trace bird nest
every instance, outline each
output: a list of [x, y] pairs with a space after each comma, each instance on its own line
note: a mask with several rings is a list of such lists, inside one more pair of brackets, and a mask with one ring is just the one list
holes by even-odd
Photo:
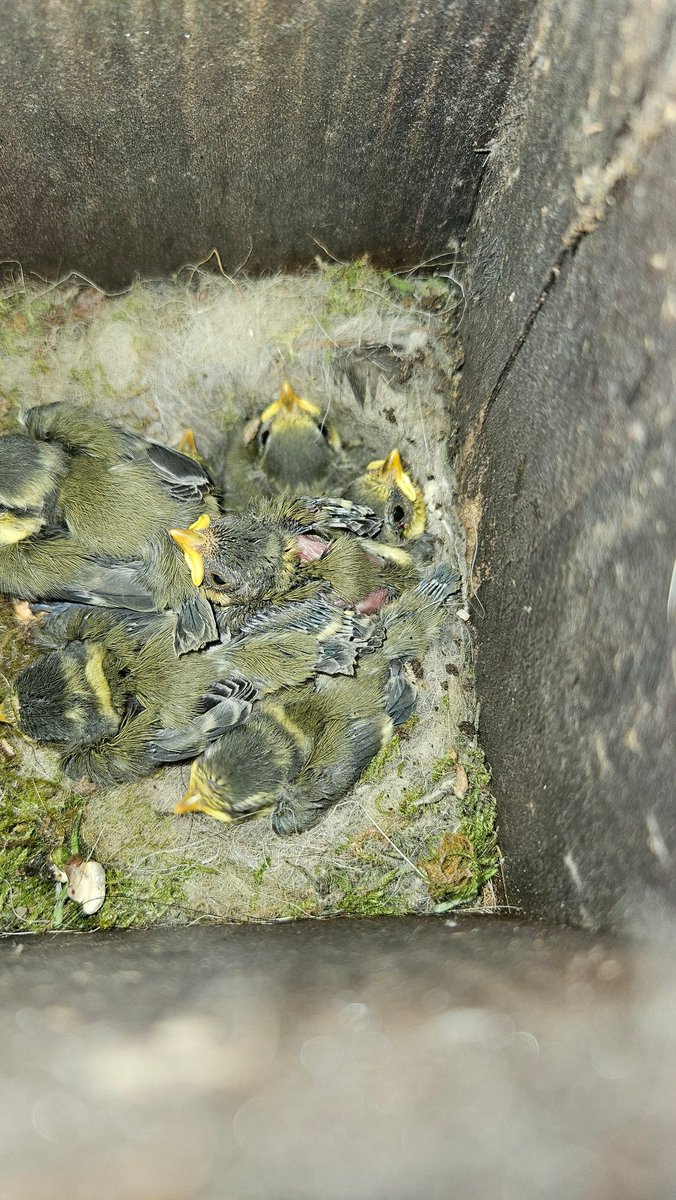
[[[178, 817], [172, 811], [187, 782], [188, 768], [170, 768], [128, 786], [100, 790], [61, 778], [56, 756], [9, 733], [1, 743], [0, 782], [4, 795], [0, 829], [6, 852], [0, 874], [0, 920], [5, 930], [121, 926], [201, 920], [263, 920], [311, 916], [445, 911], [463, 903], [491, 905], [498, 857], [488, 772], [475, 742], [476, 708], [467, 610], [447, 617], [442, 636], [417, 669], [419, 695], [416, 714], [375, 759], [351, 793], [308, 833], [282, 840], [274, 835], [267, 816], [226, 827], [202, 815]], [[228, 450], [248, 419], [275, 397], [284, 378], [327, 412], [357, 470], [397, 445], [411, 475], [423, 488], [428, 514], [428, 559], [465, 566], [465, 533], [453, 509], [454, 480], [448, 451], [461, 359], [455, 334], [462, 297], [449, 278], [378, 273], [365, 262], [321, 264], [302, 275], [232, 279], [192, 268], [170, 282], [138, 284], [115, 298], [69, 281], [53, 286], [23, 284], [7, 288], [0, 301], [0, 416], [5, 427], [23, 408], [57, 400], [89, 403], [118, 422], [174, 447], [189, 425], [201, 454], [220, 483]], [[108, 894], [103, 908], [92, 918], [60, 900], [49, 864], [67, 852], [95, 855], [107, 870]], [[31, 653], [29, 612], [4, 604], [0, 615], [5, 683]]]

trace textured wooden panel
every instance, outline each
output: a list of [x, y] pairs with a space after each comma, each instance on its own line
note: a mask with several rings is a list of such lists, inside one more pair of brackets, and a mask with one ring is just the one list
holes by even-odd
[[676, 172], [673, 93], [674, 57], [668, 8], [660, 3], [544, 3], [506, 114], [500, 148], [484, 179], [467, 247], [469, 308], [466, 332], [465, 425], [472, 433], [463, 458], [463, 497], [480, 499], [479, 549], [478, 668], [482, 740], [493, 767], [510, 899], [536, 914], [593, 925], [631, 922], [633, 907], [648, 892], [676, 901], [673, 865], [676, 848], [674, 725], [674, 625], [672, 569], [676, 530], [672, 473], [676, 451], [676, 207], [670, 197]]
[[495, 129], [515, 54], [534, 0], [231, 0], [209, 3], [110, 0], [68, 5], [19, 0], [0, 13], [0, 102], [3, 114], [0, 148], [0, 256], [53, 275], [75, 267], [108, 284], [124, 282], [135, 273], [165, 273], [218, 247], [227, 269], [246, 261], [251, 269], [306, 263], [317, 250], [313, 237], [343, 258], [369, 251], [384, 261], [413, 262], [445, 248], [448, 238], [465, 231], [486, 156], [480, 152]]

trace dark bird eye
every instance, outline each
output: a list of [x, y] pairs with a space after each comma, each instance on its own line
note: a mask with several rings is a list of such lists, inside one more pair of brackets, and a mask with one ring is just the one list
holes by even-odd
[[223, 587], [227, 586], [227, 581], [223, 577], [216, 573], [212, 573], [212, 582], [218, 587]]
[[269, 439], [270, 435], [270, 431], [266, 429], [261, 433], [260, 438], [260, 443], [262, 447], [265, 447]]
[[402, 524], [405, 518], [405, 513], [403, 507], [400, 505], [395, 505], [392, 511], [392, 517], [395, 524]]

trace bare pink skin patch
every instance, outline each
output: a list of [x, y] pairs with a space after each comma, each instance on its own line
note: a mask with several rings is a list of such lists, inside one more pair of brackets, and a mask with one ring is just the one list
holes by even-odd
[[322, 558], [328, 548], [330, 543], [316, 535], [299, 535], [296, 540], [297, 552], [301, 561], [306, 562], [316, 561]]
[[368, 615], [378, 613], [386, 602], [391, 598], [391, 593], [386, 587], [379, 587], [370, 593], [355, 605], [357, 613]]

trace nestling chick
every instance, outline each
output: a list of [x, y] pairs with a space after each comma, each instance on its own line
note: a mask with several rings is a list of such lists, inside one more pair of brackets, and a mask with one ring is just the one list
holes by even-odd
[[395, 447], [383, 460], [376, 460], [369, 463], [364, 474], [347, 487], [345, 494], [347, 498], [361, 504], [369, 505], [383, 520], [381, 538], [392, 544], [397, 544], [420, 537], [424, 533], [426, 525], [426, 510], [421, 490], [404, 469], [399, 452]]
[[356, 605], [360, 612], [374, 611], [417, 578], [410, 556], [398, 548], [386, 547], [371, 540], [382, 524], [370, 509], [342, 500], [282, 497], [275, 501], [263, 501], [245, 513], [225, 515], [214, 521], [203, 515], [190, 529], [172, 530], [171, 535], [184, 552], [195, 586], [203, 583], [207, 596], [217, 604], [247, 604], [267, 602], [289, 595], [298, 597], [329, 591], [341, 602]]
[[25, 433], [0, 436], [0, 592], [30, 600], [62, 600], [145, 611], [170, 609], [176, 613], [176, 649], [180, 654], [213, 640], [217, 635], [213, 614], [204, 596], [194, 589], [167, 531], [172, 526], [192, 523], [201, 512], [218, 515], [212, 485], [203, 468], [185, 456], [116, 427], [97, 414], [81, 406], [60, 403], [32, 408], [25, 416]]
[[287, 380], [283, 382], [279, 398], [268, 406], [255, 420], [248, 423], [243, 434], [243, 440], [270, 481], [278, 488], [294, 490], [315, 488], [328, 474], [340, 449], [340, 439], [336, 430], [317, 405], [295, 394]]
[[387, 743], [395, 727], [406, 721], [415, 709], [416, 689], [413, 675], [405, 664], [424, 653], [441, 625], [443, 605], [460, 595], [460, 577], [443, 564], [373, 620], [381, 632], [380, 644], [365, 648], [353, 677], [318, 677], [298, 688], [286, 688], [259, 703], [248, 720], [210, 744], [191, 769], [189, 790], [175, 809], [180, 813], [200, 811], [225, 822], [275, 808], [272, 822], [275, 832], [282, 836], [308, 829], [353, 785], [376, 753]]
[[87, 773], [97, 783], [119, 782], [146, 774], [162, 763], [186, 760], [201, 752], [210, 740], [249, 714], [256, 698], [290, 683], [299, 684], [317, 672], [353, 672], [358, 652], [372, 634], [362, 620], [317, 600], [267, 610], [248, 621], [234, 638], [224, 629], [219, 643], [202, 652], [179, 658], [173, 654], [171, 623], [163, 614], [144, 617], [72, 606], [47, 624], [46, 641], [61, 648], [36, 660], [20, 673], [4, 706], [0, 708], [0, 720], [13, 722], [28, 739], [55, 745], [61, 750], [65, 771], [76, 777]]

